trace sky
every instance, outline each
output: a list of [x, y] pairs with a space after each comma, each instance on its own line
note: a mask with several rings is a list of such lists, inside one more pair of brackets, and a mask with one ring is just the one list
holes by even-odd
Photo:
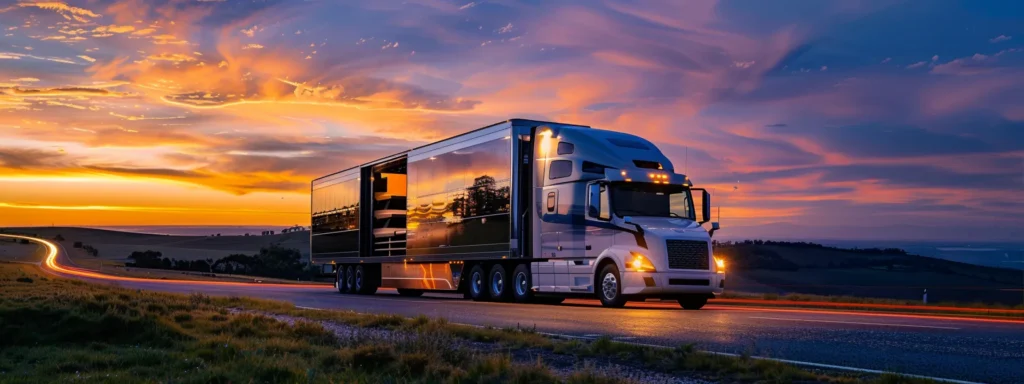
[[960, 1], [527, 1], [505, 0], [306, 1], [162, 0], [47, 2], [2, 0], [0, 10], [0, 226], [49, 225], [308, 225], [310, 179], [360, 163], [513, 117], [574, 123], [638, 134], [654, 142], [698, 185], [712, 189], [725, 235], [746, 236], [960, 240], [1015, 240], [1024, 233], [1024, 3]]

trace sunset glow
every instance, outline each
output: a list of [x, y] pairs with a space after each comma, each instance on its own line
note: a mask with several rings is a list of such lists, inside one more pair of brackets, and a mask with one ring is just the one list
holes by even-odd
[[842, 238], [865, 237], [1002, 240], [1020, 238], [1024, 227], [1024, 44], [1024, 10], [1008, 1], [1006, 6], [907, 2], [809, 2], [655, 1], [479, 2], [439, 0], [348, 2], [316, 1], [19, 1], [0, 7], [0, 226], [53, 225], [309, 225], [311, 179], [383, 156], [514, 117], [575, 123], [641, 135], [657, 144], [696, 185], [713, 191], [725, 236], [773, 236], [764, 224], [781, 223]]

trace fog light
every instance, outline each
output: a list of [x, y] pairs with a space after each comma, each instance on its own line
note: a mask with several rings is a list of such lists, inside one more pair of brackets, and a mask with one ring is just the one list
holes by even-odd
[[629, 260], [626, 261], [627, 268], [640, 272], [654, 272], [655, 268], [651, 262], [646, 257], [641, 254], [635, 252], [631, 252], [631, 256]]

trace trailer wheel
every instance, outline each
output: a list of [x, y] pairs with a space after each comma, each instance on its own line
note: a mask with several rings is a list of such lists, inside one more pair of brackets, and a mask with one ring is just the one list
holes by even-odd
[[514, 290], [512, 286], [513, 282], [504, 266], [500, 264], [496, 264], [491, 267], [489, 277], [489, 291], [491, 299], [497, 301], [510, 301]]
[[425, 291], [421, 290], [415, 289], [397, 288], [397, 292], [400, 296], [409, 297], [418, 297], [423, 295]]
[[371, 268], [365, 267], [362, 265], [358, 265], [355, 269], [354, 283], [355, 293], [367, 295], [374, 294], [377, 289], [376, 280], [372, 275]]
[[487, 289], [488, 283], [487, 275], [482, 266], [478, 264], [473, 267], [470, 272], [469, 279], [468, 293], [470, 298], [475, 301], [483, 301], [488, 299], [489, 297]]
[[354, 267], [350, 265], [345, 267], [345, 278], [344, 282], [345, 288], [345, 293], [356, 293], [354, 287], [355, 289], [354, 278]]
[[619, 308], [624, 306], [626, 302], [626, 298], [621, 294], [621, 279], [618, 268], [615, 264], [607, 264], [601, 271], [598, 276], [598, 291], [597, 293], [602, 304], [605, 307]]
[[686, 296], [682, 297], [677, 300], [679, 304], [683, 309], [688, 310], [699, 310], [707, 303], [708, 299], [706, 296], [696, 295], [691, 296]]
[[512, 280], [514, 289], [512, 290], [514, 301], [521, 303], [525, 303], [530, 301], [533, 299], [532, 290], [532, 280], [530, 268], [527, 264], [520, 264], [513, 270], [513, 280]]
[[345, 293], [345, 287], [344, 283], [345, 279], [344, 273], [345, 267], [337, 264], [335, 272], [336, 274], [334, 284], [335, 289], [340, 293]]

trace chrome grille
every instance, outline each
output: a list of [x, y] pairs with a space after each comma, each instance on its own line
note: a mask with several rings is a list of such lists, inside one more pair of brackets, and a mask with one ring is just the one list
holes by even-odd
[[710, 270], [707, 242], [690, 240], [666, 240], [669, 269]]

